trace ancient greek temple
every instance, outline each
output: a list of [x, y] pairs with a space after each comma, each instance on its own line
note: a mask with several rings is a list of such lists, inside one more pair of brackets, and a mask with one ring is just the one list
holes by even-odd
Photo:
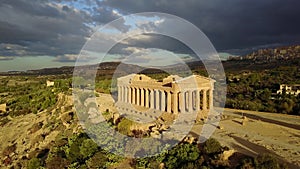
[[117, 79], [118, 95], [118, 100], [116, 105], [120, 108], [124, 107], [129, 108], [125, 105], [133, 105], [136, 107], [142, 107], [145, 109], [151, 109], [159, 111], [172, 113], [193, 112], [195, 111], [204, 113], [208, 111], [213, 105], [213, 95], [214, 83], [215, 81], [209, 78], [197, 75], [193, 75], [185, 78], [180, 77], [176, 75], [172, 75], [160, 81], [151, 78], [145, 75], [139, 74], [132, 74], [127, 76], [121, 77]]

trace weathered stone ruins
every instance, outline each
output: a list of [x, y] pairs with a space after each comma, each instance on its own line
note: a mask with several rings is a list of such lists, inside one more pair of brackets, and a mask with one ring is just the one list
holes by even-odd
[[206, 117], [208, 112], [213, 106], [213, 100], [214, 80], [209, 78], [197, 75], [193, 75], [185, 78], [180, 77], [176, 75], [172, 75], [160, 81], [151, 78], [145, 75], [139, 74], [131, 74], [117, 79], [118, 95], [117, 107], [120, 110], [128, 111], [131, 107], [137, 110], [129, 110], [130, 111], [139, 111], [138, 113], [144, 113], [148, 110], [152, 110], [156, 111], [172, 113], [173, 114], [191, 112], [199, 112], [198, 117], [202, 118]]
[[286, 93], [286, 94], [298, 96], [300, 93], [300, 85], [298, 84], [289, 85], [285, 84], [281, 84], [280, 87], [280, 88], [281, 89], [277, 90], [277, 94], [281, 94]]

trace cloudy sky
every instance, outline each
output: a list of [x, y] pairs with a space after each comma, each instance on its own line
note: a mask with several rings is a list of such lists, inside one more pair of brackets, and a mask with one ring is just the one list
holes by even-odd
[[[160, 12], [172, 14], [187, 20], [203, 31], [210, 40], [218, 52], [222, 55], [237, 55], [244, 54], [256, 49], [270, 47], [300, 44], [300, 12], [299, 8], [300, 4], [300, 0], [254, 0], [250, 1], [242, 0], [121, 0], [1, 0], [0, 3], [0, 71], [21, 70], [35, 69], [45, 67], [57, 67], [65, 65], [74, 65], [77, 57], [83, 46], [99, 26], [104, 25], [122, 16], [140, 12]], [[115, 58], [121, 58], [127, 55], [131, 55], [138, 51], [143, 51], [148, 50], [157, 52], [154, 56], [164, 53], [160, 50], [167, 50], [184, 57], [192, 55], [190, 51], [184, 44], [169, 38], [150, 34], [146, 34], [139, 38], [134, 37], [118, 44], [110, 51], [110, 57]], [[129, 28], [125, 21], [117, 26], [120, 32], [126, 32]]]

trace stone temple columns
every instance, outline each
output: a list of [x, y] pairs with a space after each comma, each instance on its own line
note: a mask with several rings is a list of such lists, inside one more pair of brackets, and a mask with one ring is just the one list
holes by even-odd
[[[212, 90], [200, 89], [196, 89], [198, 90], [193, 90], [181, 91], [179, 94], [179, 98], [178, 102], [179, 106], [179, 111], [184, 113], [185, 112], [190, 112], [203, 110], [207, 110], [213, 107], [213, 94]], [[201, 107], [201, 103], [202, 101], [202, 105]], [[201, 94], [202, 91], [202, 96]]]
[[167, 91], [160, 89], [154, 89], [144, 88], [132, 87], [118, 86], [118, 101], [144, 107], [154, 109], [161, 111], [172, 112], [176, 112], [176, 107], [178, 111], [178, 107], [179, 102], [178, 97], [178, 92], [177, 94], [170, 92], [172, 91]]
[[197, 89], [187, 89], [184, 91], [179, 91], [165, 90], [161, 88], [159, 89], [155, 89], [139, 87], [126, 86], [118, 85], [118, 101], [139, 106], [166, 112], [172, 113], [176, 113], [181, 112], [181, 113], [199, 111], [203, 110], [206, 111], [213, 107], [213, 90], [208, 88], [202, 89], [201, 88]]

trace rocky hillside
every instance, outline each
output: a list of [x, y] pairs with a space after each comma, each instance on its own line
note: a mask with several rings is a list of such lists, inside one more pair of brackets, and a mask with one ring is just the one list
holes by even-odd
[[298, 58], [300, 58], [300, 45], [296, 45], [294, 46], [280, 47], [272, 49], [261, 49], [245, 56], [234, 57], [230, 57], [229, 60], [250, 60], [255, 62], [256, 63], [268, 63], [277, 61], [282, 60], [290, 60]]
[[52, 110], [45, 110], [36, 114], [32, 113], [15, 117], [9, 117], [9, 122], [4, 125], [0, 128], [0, 133], [2, 133], [0, 136], [0, 150], [2, 150], [0, 157], [0, 166], [4, 166], [8, 167], [17, 166], [24, 167], [29, 159], [37, 156], [42, 158], [47, 156], [51, 148], [53, 143], [60, 137], [65, 134], [70, 135], [70, 136], [80, 131], [80, 128], [76, 120], [76, 116], [72, 107], [72, 97], [63, 94], [59, 94], [57, 103]]

